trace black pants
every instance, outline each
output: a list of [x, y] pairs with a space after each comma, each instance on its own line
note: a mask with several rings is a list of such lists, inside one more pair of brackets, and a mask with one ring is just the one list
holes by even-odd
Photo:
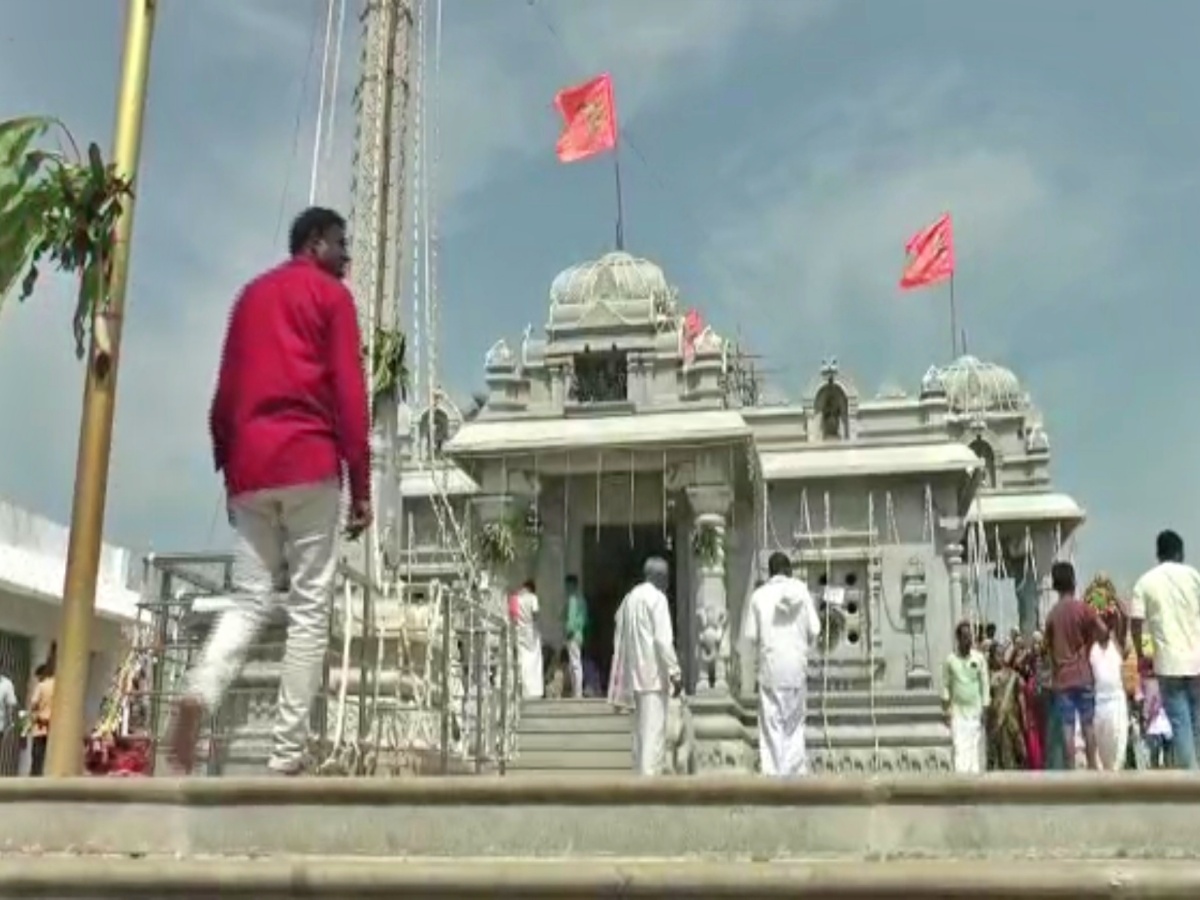
[[31, 759], [30, 776], [39, 777], [44, 774], [44, 769], [48, 738], [47, 736], [34, 736], [31, 741]]

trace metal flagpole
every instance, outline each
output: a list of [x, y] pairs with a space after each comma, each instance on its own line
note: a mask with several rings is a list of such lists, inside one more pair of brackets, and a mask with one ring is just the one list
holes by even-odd
[[616, 251], [624, 251], [624, 221], [622, 184], [618, 145], [614, 144], [613, 153], [616, 199]]
[[954, 282], [954, 275], [952, 272], [949, 277], [949, 303], [950, 319], [951, 341], [951, 360], [958, 359], [958, 322]]
[[135, 194], [125, 199], [116, 226], [108, 309], [96, 314], [109, 318], [111, 348], [108, 359], [100, 365], [94, 329], [86, 371], [74, 494], [57, 654], [55, 688], [47, 760], [47, 774], [64, 778], [80, 774], [82, 767], [85, 701], [90, 655], [90, 637], [102, 540], [111, 447], [122, 319], [126, 288], [147, 87], [151, 45], [158, 0], [127, 0], [125, 40], [115, 125], [113, 164], [118, 174], [131, 179]]

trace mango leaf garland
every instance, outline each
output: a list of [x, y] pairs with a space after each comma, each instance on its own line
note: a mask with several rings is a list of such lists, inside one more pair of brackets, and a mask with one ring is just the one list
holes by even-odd
[[[46, 117], [29, 117], [0, 121], [0, 299], [6, 297], [20, 281], [19, 300], [31, 296], [41, 274], [41, 266], [47, 264], [79, 279], [73, 328], [77, 356], [83, 357], [89, 326], [108, 308], [116, 224], [133, 186], [105, 162], [97, 144], [90, 144], [82, 155], [69, 132], [58, 120]], [[36, 145], [54, 127], [65, 135], [70, 152], [43, 150]]]
[[373, 386], [372, 407], [372, 416], [377, 405], [388, 400], [407, 399], [408, 377], [406, 362], [406, 338], [402, 331], [376, 327], [374, 334], [374, 341], [370, 348], [363, 347], [363, 357], [366, 362], [369, 352]]

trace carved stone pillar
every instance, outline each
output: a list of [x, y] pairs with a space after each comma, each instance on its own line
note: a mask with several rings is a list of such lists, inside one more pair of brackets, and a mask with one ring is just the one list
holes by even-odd
[[964, 574], [963, 570], [964, 548], [956, 537], [952, 542], [946, 544], [943, 551], [949, 576], [951, 627], [956, 628], [959, 622], [963, 620], [964, 610]]
[[1014, 568], [1009, 571], [1023, 571], [1022, 576], [1015, 581], [1015, 589], [1018, 611], [1018, 624], [1021, 634], [1027, 637], [1032, 636], [1038, 627], [1040, 600], [1040, 588], [1037, 577], [1024, 566], [1024, 561], [1020, 560], [1016, 565], [1022, 565], [1020, 569]]
[[694, 584], [695, 590], [693, 611], [698, 623], [698, 636], [696, 649], [698, 678], [697, 694], [710, 693], [728, 694], [730, 685], [728, 676], [731, 659], [731, 644], [729, 632], [729, 610], [726, 589], [726, 538], [727, 516], [732, 500], [732, 491], [724, 485], [689, 487], [687, 492], [694, 516], [691, 545], [695, 574]]

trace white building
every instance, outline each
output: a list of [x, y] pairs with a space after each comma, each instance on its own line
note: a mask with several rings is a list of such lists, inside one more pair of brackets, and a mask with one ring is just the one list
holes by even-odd
[[[21, 703], [27, 701], [35, 669], [46, 661], [57, 638], [69, 529], [48, 519], [0, 500], [0, 672], [12, 679]], [[101, 555], [96, 601], [96, 616], [92, 631], [92, 651], [86, 709], [90, 720], [97, 716], [113, 672], [123, 661], [129, 645], [127, 630], [137, 617], [139, 593], [130, 588], [133, 558], [128, 550], [104, 544]], [[0, 775], [14, 774], [20, 764], [10, 749], [0, 761]]]
[[[414, 578], [442, 575], [433, 562], [449, 548], [435, 506], [471, 527], [478, 556], [501, 588], [536, 577], [548, 642], [561, 642], [564, 575], [579, 576], [596, 624], [586, 652], [604, 669], [611, 653], [613, 613], [650, 553], [672, 561], [676, 637], [695, 716], [697, 767], [745, 769], [753, 765], [755, 707], [752, 674], [737, 652], [742, 606], [772, 551], [783, 549], [823, 603], [827, 643], [813, 664], [810, 745], [817, 770], [943, 769], [949, 762], [937, 697], [940, 667], [960, 618], [1035, 629], [1051, 561], [1064, 554], [1084, 512], [1051, 485], [1049, 443], [1040, 413], [1011, 371], [968, 356], [928, 371], [910, 393], [892, 389], [868, 398], [835, 359], [813, 367], [815, 376], [785, 401], [766, 405], [737, 348], [706, 328], [685, 351], [679, 298], [657, 265], [621, 252], [565, 269], [553, 282], [544, 337], [527, 332], [518, 349], [498, 340], [485, 359], [489, 402], [472, 422], [445, 407], [445, 461], [403, 478], [406, 559]], [[420, 431], [431, 419], [426, 410], [415, 418]], [[497, 540], [518, 552], [496, 552]]]

